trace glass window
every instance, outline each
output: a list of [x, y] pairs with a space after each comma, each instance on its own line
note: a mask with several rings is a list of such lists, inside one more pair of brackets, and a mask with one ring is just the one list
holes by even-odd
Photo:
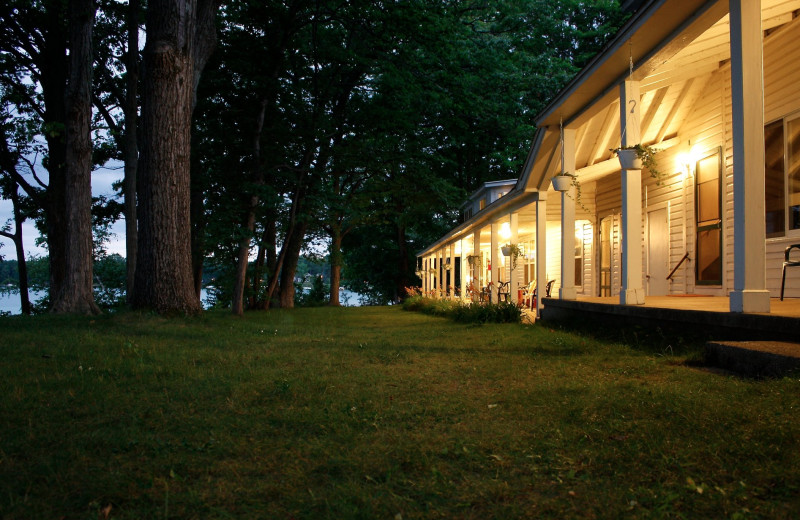
[[765, 127], [765, 197], [766, 237], [784, 236], [785, 232], [784, 145], [783, 121], [779, 120], [770, 124]]
[[800, 229], [800, 119], [795, 119], [787, 122], [786, 126], [787, 144], [786, 170], [787, 174], [788, 220], [789, 230]]

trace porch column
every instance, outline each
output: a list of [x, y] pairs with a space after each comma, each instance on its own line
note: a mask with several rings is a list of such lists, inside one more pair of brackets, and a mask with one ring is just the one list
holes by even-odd
[[465, 247], [465, 243], [463, 237], [460, 241], [460, 262], [459, 260], [461, 274], [460, 279], [460, 299], [464, 300], [466, 296], [466, 281], [467, 277], [468, 265], [466, 261], [466, 257], [467, 253]]
[[[573, 185], [569, 190], [561, 193], [561, 266], [559, 299], [566, 300], [576, 300], [577, 292], [574, 284], [575, 278], [575, 217], [576, 193]], [[563, 171], [575, 174], [575, 129], [565, 128], [562, 130], [563, 140]]]
[[[482, 286], [482, 271], [485, 267], [481, 262], [480, 266], [472, 268], [473, 274], [473, 287], [476, 295]], [[476, 229], [473, 235], [473, 255], [482, 261], [482, 255], [480, 247], [480, 229]]]
[[[645, 292], [643, 287], [642, 266], [643, 249], [642, 238], [641, 172], [641, 170], [623, 170], [621, 186], [622, 204], [622, 256], [620, 302], [622, 305], [645, 304]], [[640, 91], [638, 82], [626, 80], [620, 85], [621, 129], [621, 146], [631, 146], [641, 142], [640, 129]]]
[[428, 296], [433, 297], [435, 296], [435, 290], [436, 286], [435, 275], [435, 252], [430, 255], [429, 261], [429, 291], [430, 291]]
[[446, 272], [444, 269], [444, 249], [439, 249], [437, 252], [437, 298], [443, 298], [446, 293], [446, 287], [444, 287], [446, 282]]
[[447, 289], [448, 293], [448, 296], [451, 300], [454, 296], [455, 286], [455, 276], [456, 272], [455, 261], [455, 252], [456, 248], [455, 246], [455, 242], [451, 242], [449, 245], [450, 260], [449, 264], [450, 268], [449, 275], [449, 281]]
[[535, 264], [537, 288], [537, 303], [536, 314], [540, 317], [542, 306], [542, 300], [545, 295], [545, 290], [547, 282], [547, 272], [546, 268], [547, 262], [546, 237], [546, 220], [547, 216], [546, 193], [539, 191], [538, 198], [535, 203], [536, 234], [535, 243], [536, 250], [535, 255]]
[[426, 297], [430, 289], [429, 288], [429, 284], [430, 280], [428, 264], [428, 257], [424, 256], [422, 258], [421, 266], [422, 272], [421, 276], [422, 280], [422, 285], [423, 295]]
[[494, 220], [491, 224], [491, 241], [490, 264], [491, 268], [489, 277], [493, 284], [491, 289], [489, 292], [489, 301], [494, 302], [494, 295], [498, 288], [498, 284], [500, 281], [499, 273], [498, 272], [500, 264], [498, 253], [499, 241], [499, 233], [501, 224]]
[[[517, 292], [519, 288], [519, 279], [520, 279], [518, 271], [520, 262], [524, 262], [524, 258], [520, 257], [517, 261], [518, 265], [514, 268], [513, 261], [513, 257], [508, 257], [510, 277], [509, 275], [509, 299], [513, 302], [517, 302]], [[510, 214], [510, 230], [511, 234], [510, 239], [510, 243], [519, 247], [518, 238], [518, 228], [519, 214], [515, 212]]]
[[732, 93], [733, 181], [734, 223], [734, 289], [730, 294], [730, 312], [770, 312], [769, 293], [766, 289], [765, 177], [763, 98], [763, 47], [761, 23], [761, 0], [730, 0], [731, 89]]

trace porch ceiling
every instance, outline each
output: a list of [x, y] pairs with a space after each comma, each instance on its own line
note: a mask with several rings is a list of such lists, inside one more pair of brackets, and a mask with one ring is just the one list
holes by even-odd
[[[727, 64], [730, 58], [728, 1], [703, 2], [654, 2], [659, 6], [651, 9], [649, 17], [640, 21], [632, 20], [634, 28], [629, 28], [624, 40], [611, 46], [604, 60], [598, 60], [578, 77], [583, 83], [571, 86], [548, 109], [537, 122], [545, 131], [538, 152], [531, 162], [527, 189], [548, 190], [552, 176], [560, 170], [559, 123], [562, 117], [565, 125], [576, 129], [576, 172], [583, 182], [620, 170], [612, 150], [620, 144], [618, 83], [628, 75], [629, 58], [634, 60], [633, 78], [639, 80], [642, 97], [640, 110], [642, 141], [658, 148], [666, 148], [676, 143], [678, 131], [709, 80]], [[782, 26], [795, 20], [800, 4], [800, 0], [762, 0], [762, 27], [767, 38]], [[668, 41], [655, 41], [649, 31], [672, 36]], [[644, 58], [640, 63], [636, 63], [637, 56]], [[686, 18], [682, 23], [679, 15]]]

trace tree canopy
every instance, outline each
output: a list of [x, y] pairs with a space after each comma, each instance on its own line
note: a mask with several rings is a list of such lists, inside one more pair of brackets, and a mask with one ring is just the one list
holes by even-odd
[[[111, 157], [125, 158], [127, 172], [136, 175], [136, 147], [139, 151], [138, 214], [139, 252], [133, 293], [137, 306], [157, 306], [160, 312], [194, 312], [204, 265], [214, 268], [218, 301], [232, 301], [234, 311], [294, 305], [296, 272], [301, 254], [329, 255], [332, 304], [337, 304], [340, 283], [381, 303], [397, 298], [404, 286], [415, 284], [413, 254], [458, 221], [458, 208], [465, 196], [486, 181], [517, 177], [532, 141], [534, 114], [600, 49], [625, 19], [616, 0], [497, 0], [493, 2], [438, 0], [351, 1], [263, 0], [200, 1], [194, 8], [194, 33], [156, 22], [177, 17], [182, 0], [117, 2], [99, 1], [94, 29], [93, 139], [95, 163]], [[29, 217], [41, 219], [52, 255], [65, 247], [57, 235], [65, 229], [66, 209], [63, 182], [65, 107], [51, 96], [67, 82], [69, 32], [58, 16], [60, 1], [38, 0], [34, 3], [10, 1], [0, 11], [0, 84], [5, 113], [16, 122], [17, 133], [6, 132], [9, 150], [18, 151], [20, 167], [1, 174], [21, 186], [29, 202]], [[21, 172], [26, 158], [36, 146], [44, 152], [50, 183], [40, 186]], [[163, 67], [165, 44], [192, 40], [186, 55], [176, 52], [171, 63], [182, 70], [174, 80], [190, 89], [179, 96], [164, 78], [177, 70]], [[139, 75], [139, 52], [132, 52], [141, 24], [140, 9], [146, 16], [144, 59]], [[64, 266], [51, 266], [52, 283], [62, 283]], [[143, 101], [141, 121], [135, 118], [139, 101]], [[182, 302], [161, 301], [171, 293]]]

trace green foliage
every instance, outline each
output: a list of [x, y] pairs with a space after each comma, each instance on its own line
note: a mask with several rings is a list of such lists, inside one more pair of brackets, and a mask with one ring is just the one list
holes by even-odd
[[491, 323], [520, 323], [522, 318], [522, 308], [510, 302], [486, 303], [471, 303], [442, 299], [434, 299], [418, 295], [407, 297], [403, 302], [402, 309], [409, 311], [415, 311], [434, 316], [449, 318], [460, 323], [474, 323], [478, 324]]
[[329, 286], [325, 284], [321, 275], [319, 276], [314, 276], [310, 289], [306, 292], [303, 283], [296, 284], [296, 306], [305, 307], [316, 307], [326, 305], [329, 301]]

